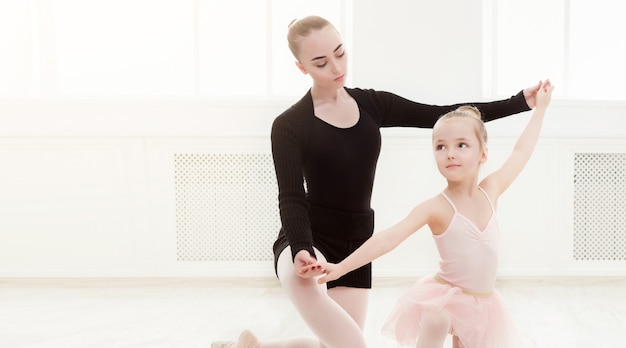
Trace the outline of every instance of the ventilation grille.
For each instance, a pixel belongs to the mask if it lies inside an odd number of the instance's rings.
[[[174,154],[177,252],[177,261],[272,261],[271,249],[280,226],[277,199],[277,187],[271,154]]]
[[[576,153],[574,160],[574,218],[573,251],[575,260],[626,260],[626,154],[620,153]]]

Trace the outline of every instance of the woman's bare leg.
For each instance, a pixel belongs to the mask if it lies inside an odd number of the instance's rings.
[[[261,348],[281,348],[285,347],[312,348],[326,347],[331,348],[365,348],[366,344],[362,332],[366,315],[369,291],[363,289],[343,288],[335,288],[327,291],[326,285],[318,285],[316,278],[305,279],[297,275],[291,257],[291,252],[288,247],[281,254],[278,261],[278,277],[289,298],[303,319],[319,340],[299,338],[261,342]],[[318,261],[324,261],[324,256],[317,252]]]

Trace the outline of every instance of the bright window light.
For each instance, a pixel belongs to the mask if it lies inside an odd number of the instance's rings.
[[[199,2],[199,93],[203,95],[216,96],[268,95],[267,80],[268,52],[267,37],[267,7],[265,1],[252,0],[242,1],[219,1],[205,0]]]
[[[1,50],[0,59],[0,96],[11,97],[21,97],[28,95],[31,70],[33,64],[32,35],[31,8],[28,1],[0,1],[0,46]]]
[[[226,1],[204,0],[109,0],[105,1],[59,0],[51,1],[26,0],[22,1],[0,1],[0,44],[3,49],[0,59],[0,97],[90,98],[170,96],[199,97],[291,96],[304,94],[312,82],[297,70],[286,42],[287,27],[290,20],[312,14],[325,16],[342,31],[348,12],[347,0],[320,0],[313,2],[286,0],[246,0]]]
[[[493,77],[489,82],[495,94],[500,96],[505,95],[522,83],[531,84],[537,80],[549,77],[559,87],[555,91],[555,95],[569,99],[596,100],[626,100],[626,69],[622,66],[626,58],[626,50],[623,43],[623,35],[626,31],[626,23],[622,18],[626,8],[626,2],[610,0],[587,1],[583,0],[530,0],[519,2],[504,0],[488,0],[483,3],[491,7],[493,23],[492,34],[489,51],[493,64],[487,74]]]
[[[601,99],[626,100],[626,69],[624,65],[626,61],[626,42],[624,38],[626,31],[626,22],[623,15],[626,11],[626,2],[611,0],[586,1],[580,0],[570,0],[570,35],[571,41],[569,49],[570,65],[570,85],[569,92],[572,98],[587,99]]]
[[[96,1],[70,0],[56,0],[54,10],[54,39],[56,43],[58,94],[68,96],[101,96],[188,95],[193,92],[193,1],[118,0]]]

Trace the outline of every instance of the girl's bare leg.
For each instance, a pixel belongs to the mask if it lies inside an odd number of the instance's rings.
[[[428,311],[423,314],[417,344],[416,348],[426,348],[443,347],[445,340],[450,328],[450,324],[451,320],[448,314],[441,312],[436,312]]]
[[[454,335],[452,345],[453,343],[453,348],[464,348],[464,347],[461,342],[458,336]]]
[[[303,319],[319,340],[314,339],[298,338],[261,342],[261,348],[281,348],[285,347],[312,348],[326,347],[331,348],[365,348],[366,344],[362,332],[365,321],[369,295],[369,291],[365,289],[345,288],[334,288],[328,291],[325,284],[319,285],[316,278],[305,279],[298,276],[294,267],[291,256],[291,252],[288,247],[281,254],[278,261],[278,276],[287,295]],[[325,260],[322,254],[316,253],[319,261]]]

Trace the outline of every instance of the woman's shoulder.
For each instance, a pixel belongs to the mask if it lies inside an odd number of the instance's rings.
[[[314,118],[314,112],[312,100],[309,91],[305,96],[285,110],[274,119],[271,130],[272,137],[289,135],[299,137],[306,137],[311,128],[310,123]]]
[[[385,92],[383,92],[370,88],[348,87],[345,88],[348,93],[355,98],[360,97],[365,97],[363,98],[372,97],[376,97]]]
[[[347,92],[361,105],[370,105],[375,107],[376,109],[385,108],[395,103],[399,100],[405,99],[391,92],[383,90],[378,90],[370,88],[358,88],[346,88]]]
[[[358,105],[368,111],[371,116],[379,126],[383,123],[385,116],[392,105],[394,105],[394,101],[395,95],[389,92],[367,88],[369,89],[357,88],[346,88],[347,92],[354,98]]]
[[[305,117],[314,113],[313,103],[311,95],[309,91],[299,100],[286,109],[282,112],[275,118],[274,123],[289,123],[291,119],[296,119]]]

